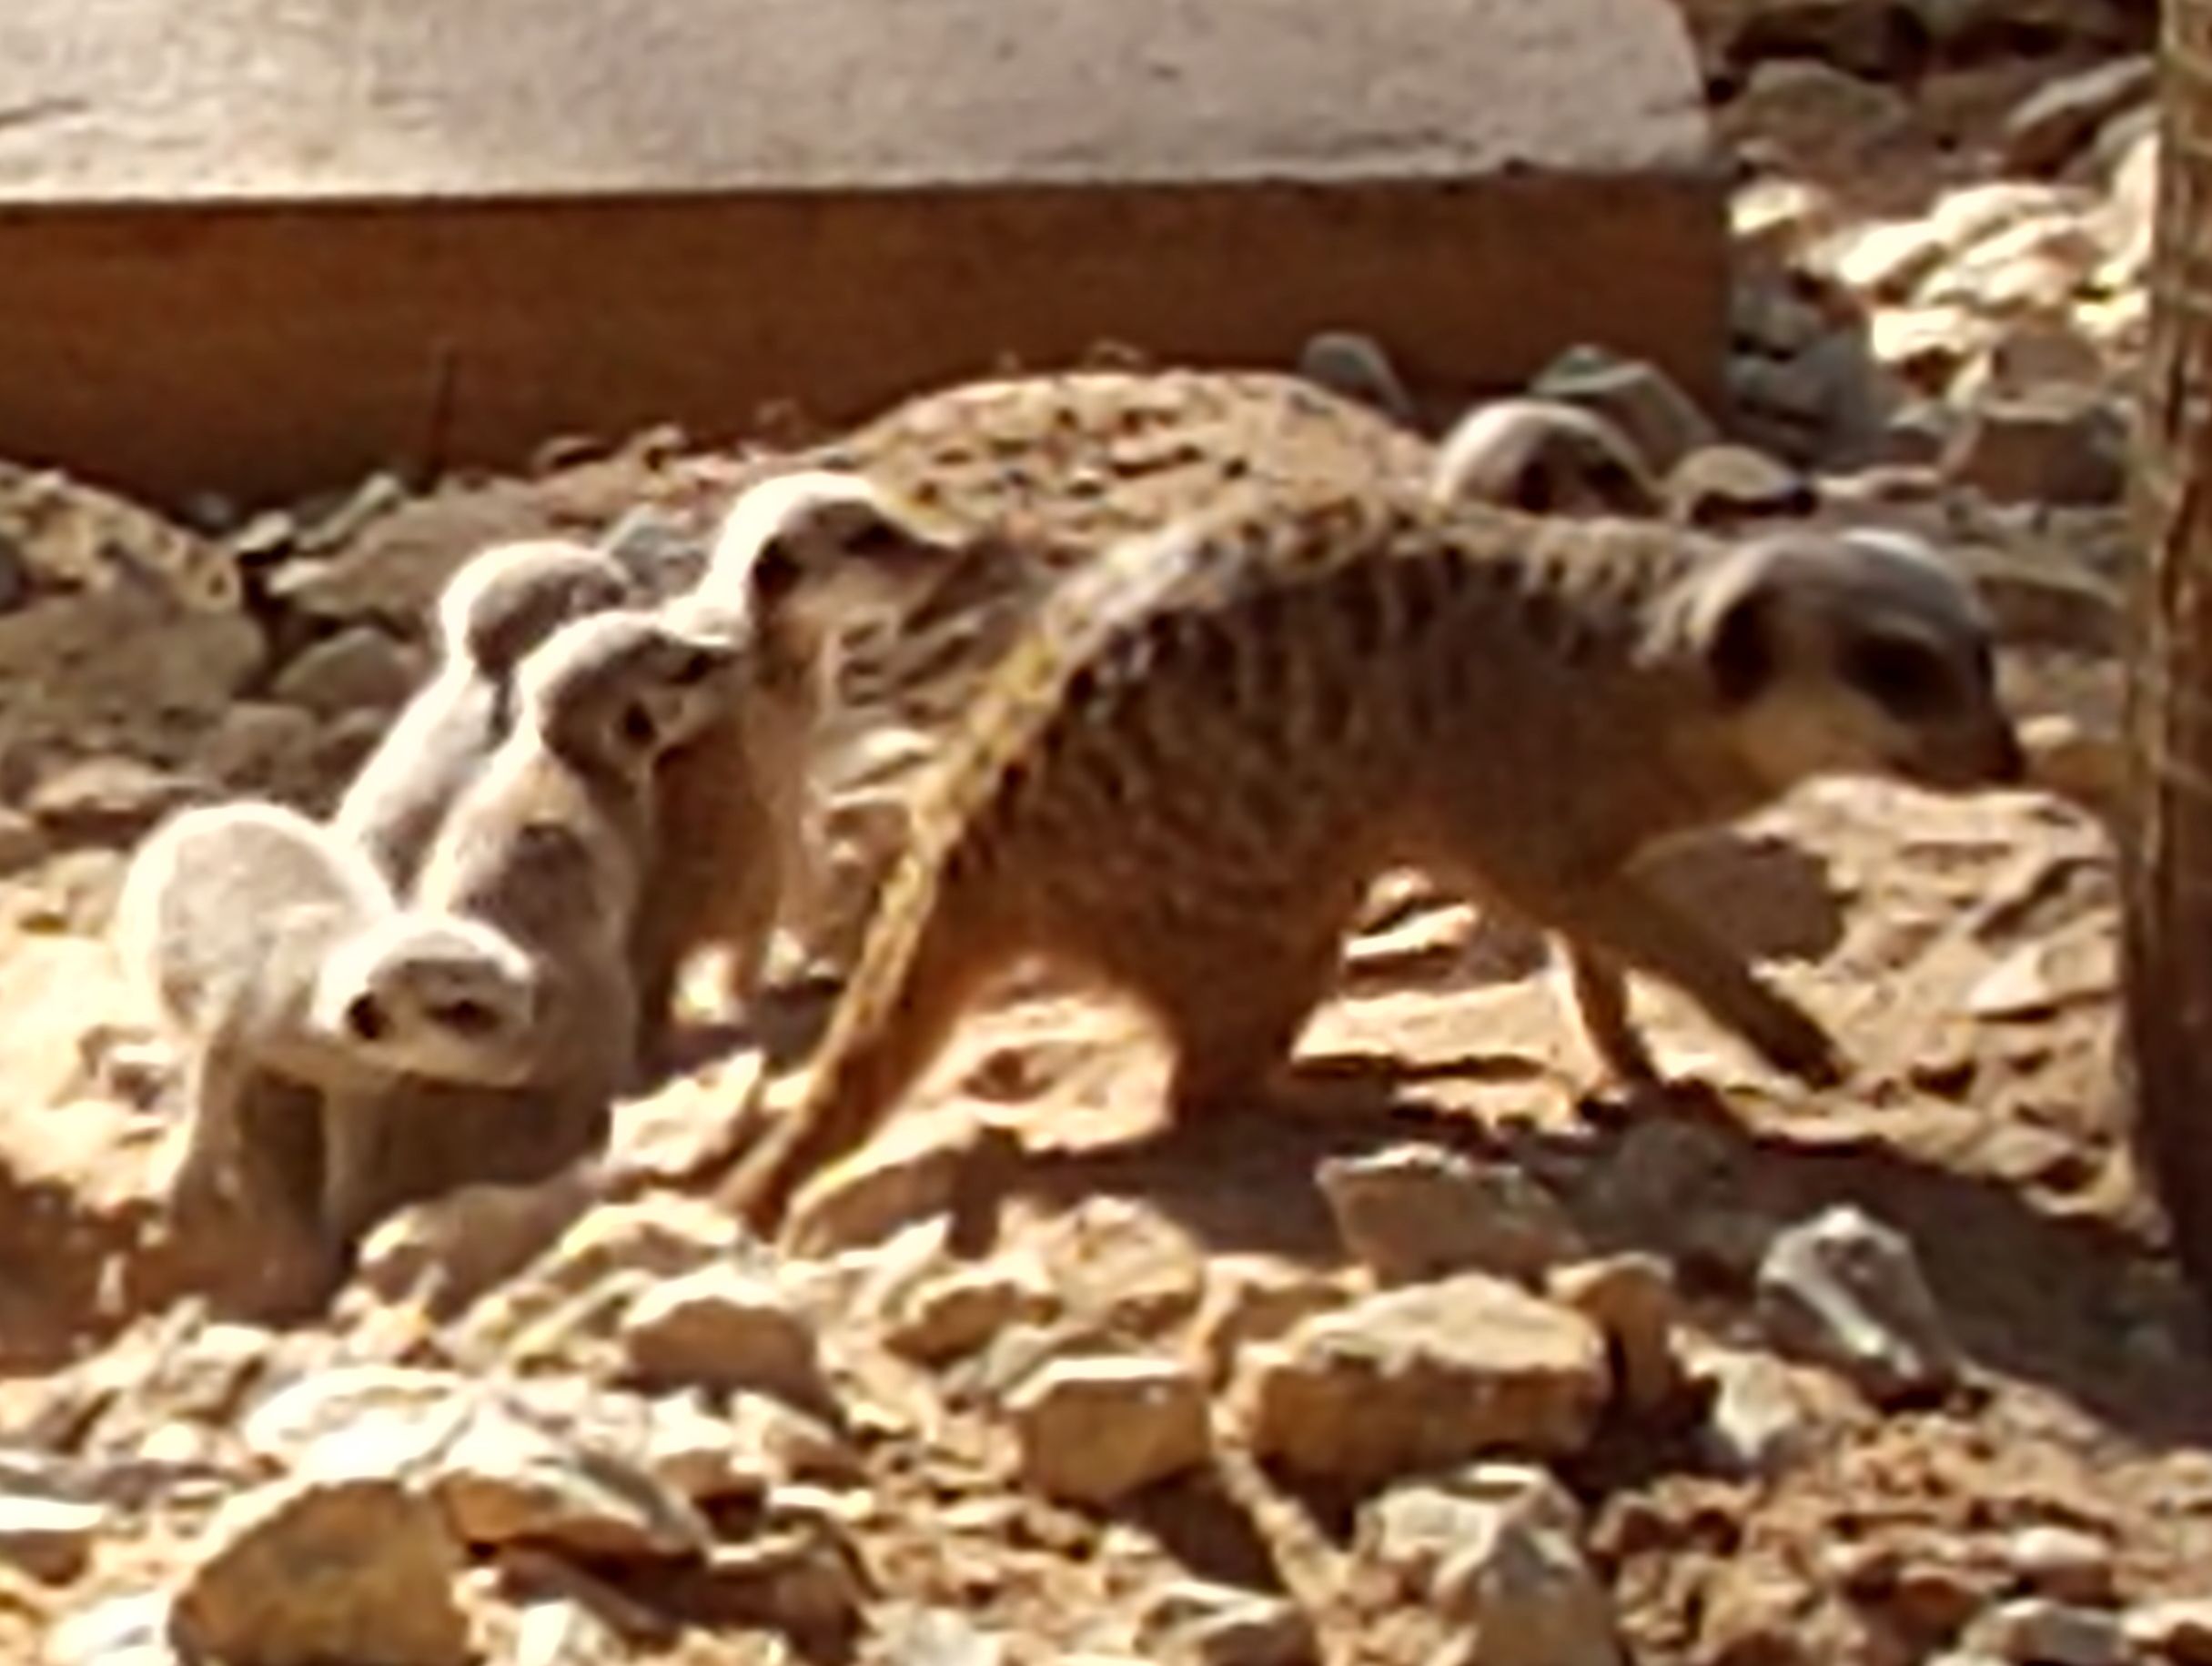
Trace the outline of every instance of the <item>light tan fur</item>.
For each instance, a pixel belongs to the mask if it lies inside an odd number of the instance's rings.
[[[1482,502],[1531,512],[1596,516],[1658,516],[1664,507],[1662,488],[1629,438],[1605,418],[1564,401],[1517,397],[1480,405],[1461,418],[1439,446],[1430,490],[1439,502]]]
[[[1379,491],[1245,499],[1134,548],[1051,602],[992,679],[966,735],[923,794],[914,843],[894,873],[800,1103],[740,1164],[724,1195],[760,1228],[773,1231],[805,1178],[866,1138],[931,1062],[970,999],[1004,967],[1033,956],[1086,972],[1134,996],[1164,1027],[1173,1050],[1172,1103],[1188,1114],[1261,1093],[1335,978],[1341,936],[1373,876],[1395,865],[1421,866],[1564,941],[1590,1038],[1617,1075],[1648,1081],[1653,1068],[1626,1014],[1625,968],[1672,982],[1774,1065],[1815,1085],[1841,1076],[1837,1049],[1818,1024],[1633,876],[1636,859],[1678,834],[1739,818],[1813,774],[1860,770],[1950,790],[2017,779],[2019,742],[1992,689],[1987,624],[1971,589],[1931,553],[1879,535],[1780,534],[1733,549],[1655,524],[1546,519]]]
[[[662,1054],[681,971],[692,955],[712,949],[723,955],[724,998],[742,1005],[752,1001],[773,932],[803,913],[819,885],[813,845],[820,830],[810,765],[834,675],[833,654],[841,624],[912,601],[943,573],[957,549],[925,513],[852,472],[805,469],[773,478],[742,492],[725,515],[704,577],[676,606],[702,619],[722,621],[744,642],[741,692],[725,717],[661,759],[654,783],[659,846],[638,925],[635,969],[641,1012],[640,1054],[649,1061]]]
[[[185,1054],[187,1119],[182,1154],[166,1186],[172,1212],[187,1218],[226,1196],[283,1212],[311,1229],[359,1181],[329,1150],[346,1095],[391,1083],[402,1075],[494,1086],[521,1080],[534,1053],[540,984],[532,959],[504,935],[479,923],[401,907],[367,859],[319,824],[282,804],[249,802],[193,808],[170,817],[140,845],[120,893],[111,939],[128,974]]]
[[[628,573],[612,556],[575,542],[545,538],[493,545],[463,562],[440,592],[433,620],[439,660],[430,678],[412,697],[354,777],[332,817],[333,827],[362,848],[390,882],[402,890],[411,884],[437,829],[457,797],[482,768],[512,723],[512,680],[526,654],[571,620],[621,605],[631,597]]]
[[[343,1227],[354,1237],[385,1210],[455,1183],[539,1178],[602,1146],[613,1100],[631,1078],[636,1013],[628,948],[653,837],[652,768],[664,749],[685,742],[727,710],[739,654],[732,640],[645,610],[623,608],[566,623],[524,659],[516,675],[517,724],[451,810],[425,858],[414,905],[486,922],[533,955],[544,979],[539,1043],[524,1083],[493,1094],[413,1081],[362,1098],[345,1125],[373,1179],[352,1201]],[[465,1144],[440,1137],[448,1126],[475,1129]]]

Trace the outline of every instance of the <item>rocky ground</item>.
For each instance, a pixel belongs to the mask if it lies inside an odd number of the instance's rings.
[[[1813,1096],[1769,1078],[1662,990],[1641,991],[1666,1062],[1705,1090],[1638,1115],[1575,1098],[1578,1044],[1525,944],[1409,879],[1381,888],[1289,1105],[1233,1126],[1157,1136],[1160,1059],[1124,1011],[1047,988],[971,1019],[944,1067],[831,1210],[852,1247],[780,1261],[678,1190],[588,1210],[568,1191],[465,1195],[388,1223],[328,1320],[277,1330],[210,1309],[146,1228],[170,1084],[140,1044],[98,934],[130,841],[169,807],[224,789],[324,803],[422,668],[419,607],[460,553],[543,526],[651,540],[700,525],[746,464],[654,434],[610,455],[557,447],[531,478],[369,483],[252,516],[214,496],[155,512],[49,476],[0,472],[0,1659],[76,1663],[771,1661],[1538,1664],[2212,1661],[2212,1353],[2115,1136],[2113,827],[2039,793],[1949,802],[1865,786],[1824,787],[1674,861],[1669,877],[1843,1034],[1859,1065],[1846,1089]],[[1572,354],[1544,385],[1617,414],[1669,479],[1677,514],[1718,528],[1802,514],[1883,518],[1936,533],[1983,577],[2007,635],[2004,675],[2025,710],[2111,727],[2129,383],[2142,349],[2154,155],[2145,9],[2087,0],[1687,0],[1725,138],[1741,162],[1735,410],[1723,429],[1640,367]],[[759,1067],[742,1051],[623,1111],[624,1151],[674,1168],[728,1117]],[[953,1246],[956,1172],[1004,1183],[995,1242]],[[1387,1095],[1372,1064],[1411,1063]]]

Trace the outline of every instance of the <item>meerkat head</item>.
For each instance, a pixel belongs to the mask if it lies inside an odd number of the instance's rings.
[[[819,633],[856,612],[914,601],[927,583],[947,570],[947,560],[961,547],[954,532],[915,504],[855,471],[810,468],[773,477],[742,491],[724,516],[699,596],[742,612],[768,631],[785,625]]]
[[[1896,531],[1791,530],[1752,539],[1727,551],[1683,585],[1682,625],[1721,711],[1727,742],[1753,773],[1777,793],[1817,773],[1885,775],[1939,792],[2017,783],[2025,768],[2019,736],[1994,686],[1992,627],[1970,583],[1924,541]]]
[[[736,699],[745,651],[743,637],[709,610],[672,605],[660,610],[625,609],[602,612],[565,624],[523,661],[516,682],[521,724],[565,759],[640,779],[666,751],[683,744],[726,713]]]
[[[493,545],[467,560],[449,580],[436,605],[436,628],[441,653],[449,662],[460,661],[496,680],[504,681],[530,651],[565,622],[622,605],[632,597],[628,571],[608,553],[569,540],[544,538]]]
[[[388,917],[341,944],[323,964],[313,994],[309,1022],[315,1032],[353,1054],[396,1073],[484,1086],[513,1086],[526,1080],[543,1043],[538,1032],[542,979],[538,964],[525,950],[486,923],[453,915],[409,911]]]
[[[1537,514],[1656,516],[1663,506],[1660,488],[1633,444],[1615,423],[1566,401],[1529,398],[1500,399],[1479,407],[1461,419],[1439,447],[1430,477],[1430,496],[1442,503],[1482,502]]]

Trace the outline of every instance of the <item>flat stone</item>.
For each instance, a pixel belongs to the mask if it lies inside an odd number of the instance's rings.
[[[1255,9],[1152,0],[1041,15],[976,0],[911,7],[875,0],[490,0],[465,7],[369,0],[308,22],[277,0],[23,0],[1,16],[0,311],[43,320],[0,393],[0,452],[56,457],[138,490],[218,489],[240,500],[351,479],[395,460],[523,461],[549,438],[671,422],[708,433],[745,422],[763,401],[793,397],[840,421],[1006,353],[1064,361],[1100,338],[1288,367],[1317,328],[1358,328],[1402,356],[1409,377],[1504,389],[1576,338],[1660,362],[1702,401],[1716,396],[1726,283],[1722,171],[1712,167],[1698,66],[1674,10],[1639,0],[1394,0],[1359,7],[1283,0]],[[285,330],[237,331],[227,302],[245,292]],[[144,237],[182,209],[191,227],[147,262]]]
[[[1233,1391],[1254,1452],[1304,1474],[1355,1481],[1382,1480],[1504,1449],[1540,1456],[1570,1456],[1588,1443],[1611,1388],[1605,1344],[1598,1328],[1581,1316],[1486,1275],[1468,1274],[1435,1283],[1395,1289],[1306,1321],[1279,1341],[1246,1349]]]
[[[1025,1477],[1050,1496],[1078,1502],[1107,1504],[1208,1461],[1212,1444],[1206,1394],[1196,1375],[1171,1361],[1128,1357],[1063,1359],[1038,1371],[1016,1391],[1010,1403]]]
[[[641,1294],[622,1318],[621,1337],[632,1368],[646,1379],[667,1385],[765,1391],[805,1407],[824,1404],[827,1397],[813,1329],[772,1278],[729,1267],[714,1266],[664,1282]]]
[[[361,1477],[337,1481],[308,1479],[279,1483],[237,1497],[209,1523],[197,1564],[184,1576],[168,1619],[168,1639],[194,1658],[235,1660],[262,1666],[309,1666],[316,1661],[341,1659],[366,1666],[461,1666],[470,1657],[468,1624],[453,1589],[463,1568],[461,1550],[439,1507],[422,1491],[393,1479]]]

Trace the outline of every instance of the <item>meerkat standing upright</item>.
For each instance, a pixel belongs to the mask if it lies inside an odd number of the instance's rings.
[[[433,623],[439,661],[429,680],[417,692],[357,773],[332,816],[332,826],[364,850],[396,887],[409,885],[444,815],[512,724],[512,677],[523,658],[563,622],[621,605],[632,597],[628,572],[613,556],[578,543],[547,538],[493,545],[470,559],[449,578],[437,602]]]
[[[1187,523],[1054,600],[992,679],[962,745],[934,779],[798,1106],[741,1159],[724,1196],[765,1231],[774,1229],[802,1180],[866,1137],[931,1061],[980,985],[1015,960],[1038,955],[1097,974],[1136,997],[1171,1038],[1173,1107],[1197,1113],[1262,1092],[1331,984],[1343,934],[1372,875],[1391,865],[1421,866],[1563,939],[1586,1030],[1606,1066],[1630,1081],[1656,1075],[1626,1010],[1626,969],[1671,981],[1775,1066],[1815,1085],[1840,1078],[1838,1051],[1821,1025],[1632,873],[1634,860],[1672,836],[1744,815],[1812,775],[1861,772],[1961,792],[2019,778],[2021,747],[1994,690],[1988,623],[1967,583],[1926,549],[1873,534],[1781,533],[1733,548],[1644,522],[1545,520],[1380,492],[1245,502]]]
[[[723,518],[704,577],[672,606],[730,623],[744,639],[743,690],[724,718],[663,756],[656,771],[657,855],[639,924],[636,955],[643,1061],[662,1053],[680,973],[692,954],[712,947],[723,953],[725,994],[739,1004],[752,1000],[773,932],[803,908],[816,888],[815,813],[810,768],[817,731],[834,672],[833,650],[839,625],[874,608],[912,601],[944,567],[954,546],[922,511],[858,474],[813,468],[773,477],[741,493]]]
[[[631,1077],[637,1015],[629,946],[653,842],[652,768],[662,752],[719,718],[732,697],[739,651],[736,641],[656,611],[624,608],[566,623],[524,660],[516,676],[517,724],[446,817],[422,863],[414,905],[480,920],[498,929],[533,955],[545,984],[540,1053],[519,1093],[514,1141],[547,1169],[589,1153],[602,1142],[612,1102]],[[484,1096],[426,1085],[419,1093],[404,1088],[357,1118],[366,1143],[407,1118],[430,1118],[440,1105],[457,1111]],[[357,1200],[356,1217],[389,1207],[394,1176],[387,1176],[379,1196]],[[483,1153],[488,1177],[513,1176],[500,1153]]]
[[[119,895],[110,938],[133,984],[186,1052],[186,1142],[167,1187],[172,1213],[186,1217],[232,1192],[297,1216],[318,1216],[328,1196],[345,1196],[358,1182],[331,1154],[331,1096],[386,1084],[403,1075],[495,1087],[520,1082],[535,1055],[540,978],[530,956],[499,933],[475,922],[402,910],[367,857],[306,816],[279,803],[244,802],[182,810],[157,826],[136,853]],[[260,1106],[318,1126],[310,1139],[267,1126]],[[298,1173],[269,1147],[311,1153]]]

